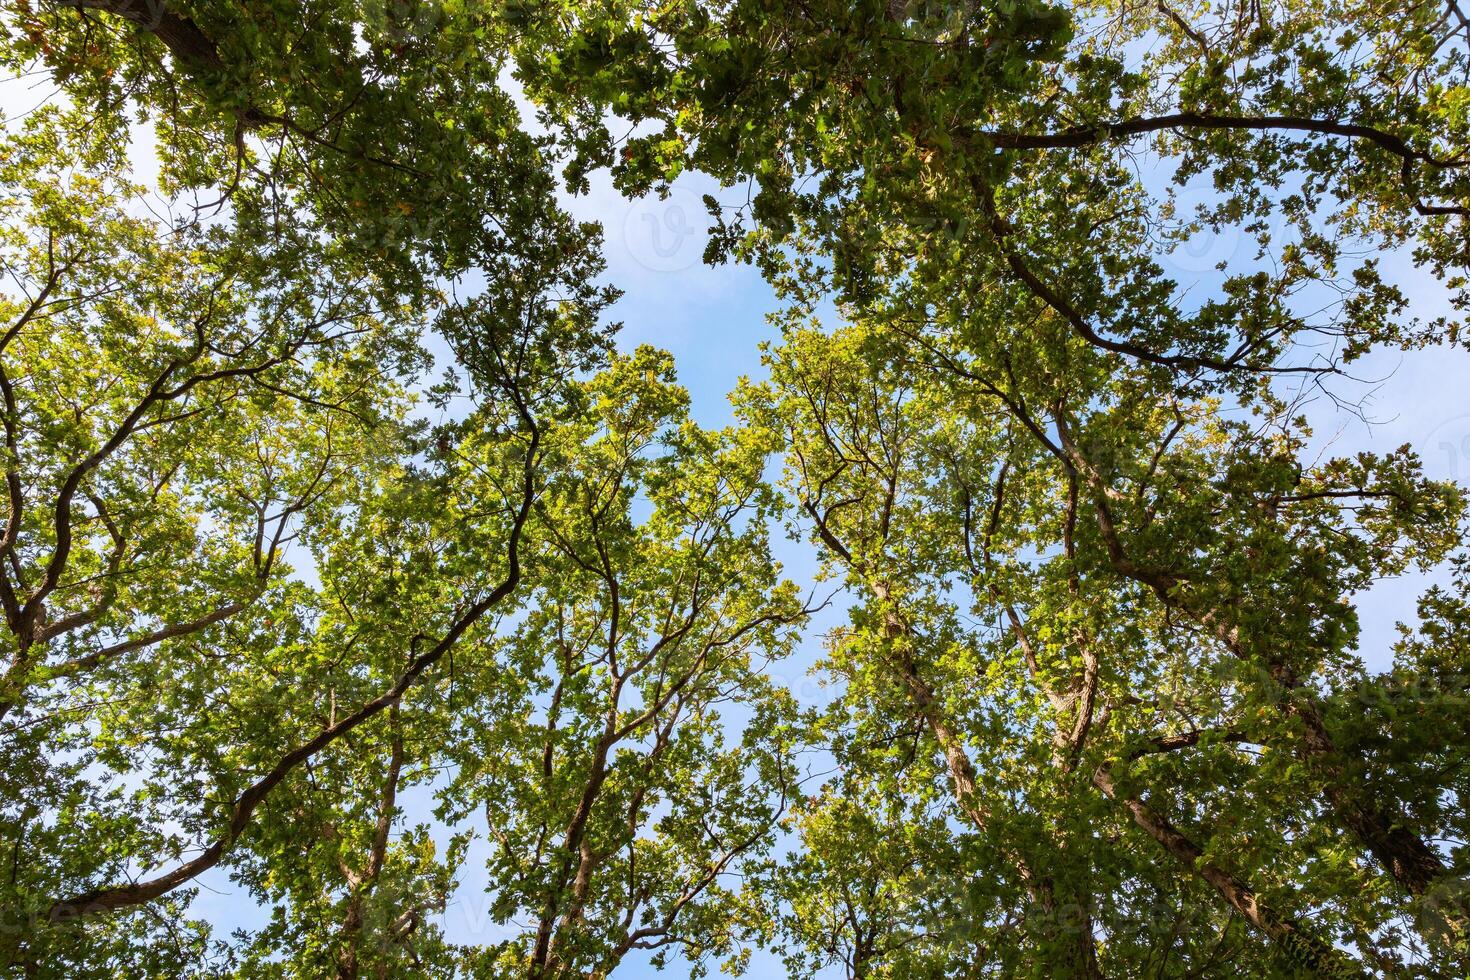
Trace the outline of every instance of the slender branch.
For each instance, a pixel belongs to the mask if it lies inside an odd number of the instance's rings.
[[[1032,134],[975,129],[974,134],[988,140],[997,146],[1010,149],[1080,148],[1108,140],[1174,129],[1238,130],[1251,131],[1296,131],[1366,140],[1398,157],[1440,168],[1456,168],[1470,165],[1470,159],[1445,159],[1414,149],[1399,135],[1367,125],[1303,116],[1239,116],[1183,111],[1154,117],[1136,117],[1115,122],[1076,127],[1052,133]]]
[[[1072,128],[1050,133],[1024,133],[974,129],[965,134],[981,138],[1003,149],[1061,149],[1086,147],[1110,140],[1176,129],[1307,133],[1366,141],[1399,158],[1403,163],[1402,176],[1407,193],[1411,190],[1414,166],[1421,163],[1441,170],[1470,166],[1470,159],[1463,154],[1452,158],[1442,158],[1414,148],[1401,136],[1369,125],[1303,116],[1280,115],[1242,116],[1182,111],[1154,117],[1139,117]],[[1470,215],[1470,206],[1427,204],[1411,193],[1416,212],[1422,216]]]

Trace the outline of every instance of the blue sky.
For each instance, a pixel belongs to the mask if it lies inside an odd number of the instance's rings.
[[[602,174],[588,196],[566,202],[577,214],[604,224],[609,280],[626,290],[613,315],[626,324],[619,343],[627,348],[646,342],[672,351],[692,398],[695,418],[707,426],[732,421],[727,396],[742,376],[762,377],[758,343],[776,338],[764,315],[775,307],[771,291],[754,269],[741,266],[705,267],[701,261],[708,219],[698,197],[704,192],[729,195],[696,176],[681,177],[667,201],[652,197],[630,203],[613,191]],[[1363,399],[1369,422],[1320,398],[1307,407],[1316,429],[1314,451],[1342,455],[1364,450],[1384,452],[1406,443],[1418,450],[1430,474],[1470,483],[1470,351],[1437,349],[1375,354],[1356,366],[1356,375],[1378,381],[1339,389]],[[1387,665],[1396,620],[1412,617],[1414,597],[1428,584],[1423,576],[1413,575],[1382,584],[1362,599],[1362,654],[1372,668]],[[507,935],[485,915],[481,862],[472,854],[461,888],[443,922],[452,939],[494,941]],[[1199,237],[1167,263],[1182,282],[1208,284],[1218,260],[1245,257],[1243,238],[1227,232]],[[204,878],[196,910],[220,926],[222,931],[260,921],[261,912],[218,871]],[[1398,277],[1422,314],[1429,316],[1446,308],[1443,289],[1428,276],[1417,274],[1403,256],[1390,256],[1385,264]],[[805,671],[817,654],[819,623],[795,661],[783,667],[784,678],[806,704],[826,698]],[[13,80],[0,85],[0,104],[8,117],[35,104],[45,94]],[[790,576],[809,581],[814,559],[807,547],[780,539],[777,548]],[[644,962],[627,962],[617,975],[632,980],[656,975]],[[773,959],[757,957],[751,975],[758,978],[783,973]],[[425,799],[406,803],[424,813]]]
[[[625,348],[648,342],[674,353],[682,382],[690,389],[695,417],[704,425],[721,425],[732,421],[727,396],[742,376],[763,377],[757,344],[777,337],[763,317],[774,308],[774,297],[755,269],[744,266],[705,267],[700,261],[708,222],[698,196],[709,191],[724,200],[733,193],[700,176],[683,176],[667,201],[652,196],[629,203],[604,180],[594,183],[592,195],[566,201],[577,214],[605,224],[609,279],[628,291],[612,313],[625,323],[620,342]],[[1309,457],[1389,451],[1406,444],[1417,450],[1429,475],[1470,485],[1470,350],[1439,347],[1419,351],[1376,351],[1351,366],[1352,378],[1333,381],[1333,391],[1346,402],[1360,402],[1361,413],[1347,410],[1321,395],[1304,406],[1314,432]],[[1397,619],[1413,614],[1413,598],[1427,585],[1422,576],[1411,575],[1382,584],[1360,602],[1363,618],[1362,654],[1371,668],[1386,666]],[[1216,262],[1248,262],[1255,246],[1229,228],[1219,234],[1203,233],[1164,260],[1165,269],[1196,294],[1217,280]],[[1399,284],[1423,319],[1451,312],[1444,287],[1426,273],[1415,270],[1405,252],[1383,257],[1384,277]],[[811,567],[805,548],[787,547],[784,558],[794,569]],[[1180,202],[1191,207],[1209,196],[1191,185]]]

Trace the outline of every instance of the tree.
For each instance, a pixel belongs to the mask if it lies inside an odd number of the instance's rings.
[[[1457,5],[1318,4],[673,2],[399,6],[98,1],[19,6],[5,23],[6,66],[48,71],[67,103],[7,137],[3,383],[8,499],[2,595],[12,649],[0,691],[10,872],[5,960],[28,975],[101,975],[120,956],[155,974],[605,976],[634,948],[681,949],[695,964],[769,943],[796,974],[838,964],[855,976],[1451,975],[1470,967],[1463,734],[1467,607],[1464,489],[1425,478],[1411,450],[1306,460],[1305,393],[1351,397],[1350,365],[1371,350],[1464,344],[1468,24]],[[757,262],[784,302],[768,381],[742,386],[738,429],[698,430],[662,354],[612,352],[597,233],[557,205],[556,166],[573,192],[604,166],[627,194],[660,188],[687,169],[750,188],[744,207],[706,199],[718,224],[707,259]],[[853,602],[822,669],[846,687],[819,719],[799,712],[762,672],[809,613],[772,565],[765,527],[778,521],[814,547]],[[431,921],[453,892],[481,812],[496,842],[490,890],[498,920],[531,922],[523,934],[479,949],[455,947]],[[1381,578],[1447,566],[1454,583],[1426,592],[1384,675],[1363,668],[1354,598]],[[266,930],[223,944],[183,917],[191,883],[219,865],[278,911]],[[134,115],[154,124],[164,193],[188,213],[174,228],[138,217],[120,145]],[[1193,237],[1228,228],[1243,245],[1192,278],[1166,264]],[[416,334],[428,324],[453,355],[455,376],[430,387]],[[818,745],[840,768],[807,795],[794,758]],[[1442,282],[1452,312],[1430,314],[1395,265]],[[402,796],[433,786],[437,823],[409,827]],[[537,133],[520,116],[513,87],[533,102]],[[772,454],[785,460],[779,489],[762,475]]]
[[[523,130],[514,102],[497,81],[508,26],[476,6],[369,3],[320,6],[292,2],[247,8],[233,3],[186,5],[156,0],[21,4],[6,24],[4,64],[17,73],[42,65],[100,132],[127,142],[129,125],[137,116],[153,124],[164,187],[204,217],[224,212],[267,243],[284,227],[301,226],[332,240],[373,268],[380,290],[424,302],[442,275],[545,260],[587,234],[555,206],[546,156],[555,151]]]
[[[140,855],[181,846],[176,834],[161,830],[172,811],[159,786],[180,783],[176,773],[152,781],[136,738],[155,724],[173,724],[198,694],[189,678],[212,668],[197,646],[232,632],[249,647],[297,597],[282,553],[302,519],[339,505],[353,473],[376,468],[383,455],[367,437],[392,431],[402,412],[398,372],[415,361],[411,324],[380,317],[352,264],[307,242],[294,243],[300,261],[332,275],[318,285],[300,274],[289,278],[225,231],[195,228],[164,232],[153,222],[131,217],[124,204],[132,194],[117,148],[89,136],[76,113],[44,112],[6,143],[6,266],[17,292],[5,305],[3,383],[8,499],[0,589],[9,640],[0,708],[5,716],[5,832],[13,858],[6,886],[8,941],[26,921],[45,921],[46,905],[84,881],[117,875]],[[138,782],[126,787],[98,777],[98,769],[130,772]],[[122,704],[156,701],[131,719]]]
[[[1136,929],[1144,949],[1172,945],[1172,957],[1216,956],[1213,935],[1159,937],[1139,924],[1176,929],[1171,919],[1139,918],[1119,897],[1144,891],[1206,924],[1211,912],[1191,910],[1204,886],[1275,947],[1280,963],[1319,971],[1354,970],[1333,946],[1352,943],[1379,962],[1394,962],[1397,922],[1425,915],[1441,955],[1453,962],[1465,912],[1452,901],[1429,908],[1384,886],[1405,876],[1393,857],[1454,831],[1448,813],[1423,824],[1364,777],[1374,764],[1334,740],[1316,684],[1349,698],[1361,678],[1348,648],[1355,630],[1347,594],[1414,561],[1433,563],[1458,545],[1464,505],[1456,488],[1422,480],[1410,455],[1330,461],[1311,471],[1297,471],[1291,446],[1222,420],[1208,405],[1094,404],[1113,424],[1075,431],[1063,392],[1052,391],[1045,423],[1037,422],[1011,380],[990,386],[975,368],[917,370],[911,349],[890,343],[882,330],[852,328],[833,336],[796,329],[775,355],[769,389],[750,392],[750,412],[763,425],[785,425],[792,485],[817,540],[864,600],[834,661],[861,710],[856,735],[880,739],[902,716],[944,763],[957,817],[995,841],[1025,903],[1041,957],[1069,955],[1052,934],[1064,909],[1071,922],[1060,932],[1088,943],[1100,932],[1120,963],[1137,962],[1125,938]],[[1126,820],[1157,850],[1120,854],[1099,841],[1099,826]],[[1341,916],[1338,936],[1312,936],[1299,922],[1309,906],[1317,926]],[[1283,881],[1255,882],[1283,867],[1312,869]],[[1452,882],[1456,872],[1438,864],[1431,879]],[[1168,775],[1157,785],[1143,775],[1159,766]]]
[[[693,960],[723,949],[729,876],[771,843],[773,826],[796,789],[792,751],[797,719],[792,699],[762,672],[787,654],[806,611],[769,556],[765,520],[776,499],[760,479],[768,446],[737,430],[707,432],[688,422],[686,394],[674,384],[669,356],[641,347],[589,382],[580,416],[561,437],[556,482],[538,502],[532,534],[540,544],[523,619],[463,675],[469,690],[497,690],[446,719],[446,743],[457,774],[444,803],[453,812],[482,807],[496,849],[490,863],[496,917],[535,923],[527,934],[483,954],[496,970],[536,977],[607,975],[629,951],[680,948]],[[730,744],[720,710],[731,703],[751,718],[744,736]]]
[[[233,855],[243,836],[269,851],[290,829],[290,811],[273,805],[358,728],[375,725],[485,614],[508,599],[520,578],[519,540],[541,480],[540,413],[557,411],[574,373],[595,364],[604,343],[598,308],[607,299],[572,252],[549,269],[523,264],[516,283],[497,283],[493,307],[453,307],[438,328],[460,347],[466,389],[487,402],[462,432],[503,481],[469,489],[473,530],[448,523],[442,497],[465,479],[445,460],[455,429],[432,438],[407,419],[408,385],[423,364],[414,312],[375,299],[372,273],[319,237],[282,231],[267,249],[248,230],[187,224],[168,229],[130,214],[121,148],[87,129],[76,111],[42,113],[6,146],[7,265],[20,296],[7,304],[4,375],[8,502],[3,599],[12,644],[5,674],[6,833],[13,859],[7,886],[7,960],[74,976],[101,968],[115,946],[164,928],[158,971],[168,974],[201,940],[168,936],[170,923],[101,914],[160,903],[178,910],[174,892]],[[288,550],[315,566],[293,575]]]

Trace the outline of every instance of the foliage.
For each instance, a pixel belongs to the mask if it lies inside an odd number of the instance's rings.
[[[739,971],[765,946],[797,977],[1455,975],[1470,969],[1464,706],[1470,656],[1464,488],[1427,478],[1412,451],[1307,458],[1306,393],[1352,391],[1346,368],[1371,350],[1464,345],[1470,21],[1450,3],[897,2],[230,3],[224,0],[17,0],[3,20],[6,69],[44,72],[62,98],[7,129],[0,145],[0,329],[7,510],[0,559],[7,654],[0,683],[0,852],[9,854],[0,968],[15,976],[608,976],[632,953]],[[699,428],[667,353],[616,348],[599,233],[557,203],[603,167],[631,195],[695,171],[749,191],[741,208],[706,199],[717,224],[706,259],[756,262],[782,300],[765,379],[740,384],[733,428]],[[774,677],[814,610],[772,557],[776,528],[809,545],[849,605],[818,669],[837,689],[823,710],[803,710]],[[1356,598],[1381,579],[1440,569],[1383,673],[1364,668]],[[270,919],[227,938],[193,904],[209,874],[227,873]],[[494,936],[471,944],[444,923],[480,872]],[[159,160],[158,195],[133,183],[128,151],[139,122]],[[1212,233],[1237,238],[1192,280],[1168,260]],[[1415,276],[1441,280],[1449,311],[1418,303]]]

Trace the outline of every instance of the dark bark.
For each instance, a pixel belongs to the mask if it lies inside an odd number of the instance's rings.
[[[194,72],[218,72],[225,69],[215,42],[191,20],[174,12],[161,0],[76,0],[74,5],[81,10],[98,10],[117,16],[134,24],[158,38],[168,49],[180,65]]]

